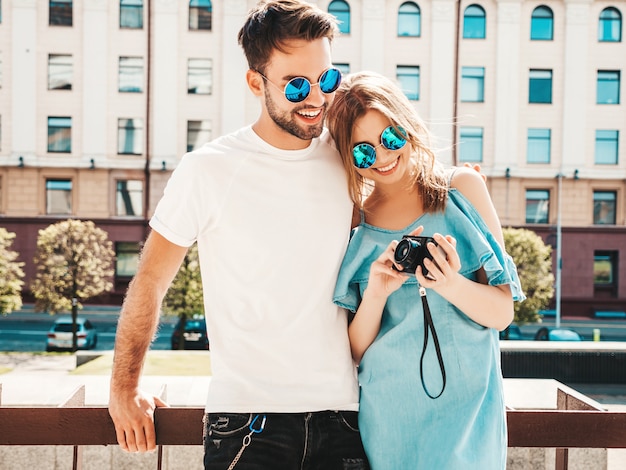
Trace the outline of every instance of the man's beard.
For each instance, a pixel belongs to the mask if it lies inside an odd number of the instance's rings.
[[[281,112],[272,99],[267,88],[266,88],[264,93],[266,106],[270,117],[279,128],[300,139],[308,141],[321,135],[323,128],[323,121],[315,125],[303,127],[299,126],[298,123],[293,120],[292,115],[297,110],[292,110],[289,112]],[[325,114],[327,105],[325,102],[322,112]]]

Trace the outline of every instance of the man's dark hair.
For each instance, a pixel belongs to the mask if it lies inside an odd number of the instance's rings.
[[[337,21],[334,16],[303,0],[283,0],[269,1],[265,0],[258,3],[256,7],[249,12],[245,23],[238,34],[238,42],[242,47],[248,63],[249,68],[263,73],[274,50],[283,51],[283,44],[285,40],[300,39],[310,41],[321,38],[327,38],[330,42],[338,32]]]

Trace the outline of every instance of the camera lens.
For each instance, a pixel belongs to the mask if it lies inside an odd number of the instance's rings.
[[[404,238],[400,241],[397,246],[394,255],[394,261],[404,269],[410,268],[414,264],[415,258],[419,251],[421,245],[418,240]]]

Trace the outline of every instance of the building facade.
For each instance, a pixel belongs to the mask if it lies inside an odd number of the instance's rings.
[[[554,247],[559,302],[554,302],[564,315],[592,316],[596,311],[626,312],[626,147],[621,141],[626,131],[626,115],[621,80],[626,64],[623,18],[626,13],[625,0],[459,0],[404,1],[400,0],[319,0],[314,3],[338,16],[342,33],[332,46],[335,65],[344,71],[375,70],[397,80],[437,137],[440,159],[447,165],[480,162],[503,225],[533,229]],[[20,253],[28,279],[34,275],[32,260],[38,229],[68,217],[94,220],[113,240],[117,256],[115,291],[98,301],[118,304],[135,269],[141,244],[147,233],[147,224],[169,176],[183,154],[212,138],[250,123],[257,117],[258,103],[245,86],[246,63],[236,38],[246,13],[257,0],[55,0],[2,0],[0,6],[0,225],[17,234],[13,248]]]

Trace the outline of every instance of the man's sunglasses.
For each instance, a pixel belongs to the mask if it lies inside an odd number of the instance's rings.
[[[368,143],[359,143],[354,146],[352,153],[354,166],[361,169],[366,169],[371,167],[376,161],[376,148],[382,145],[389,150],[397,150],[403,148],[406,143],[406,133],[404,129],[400,127],[396,128],[392,126],[389,126],[382,131],[380,139],[381,143],[375,146]]]
[[[341,82],[342,76],[341,71],[336,68],[329,68],[320,75],[318,82],[313,84],[305,77],[295,77],[288,81],[283,90],[281,90],[284,94],[286,99],[293,103],[298,103],[304,101],[309,95],[313,86],[319,85],[321,91],[326,94],[332,93],[337,90]],[[280,88],[260,72],[257,71],[264,79],[280,90]]]

